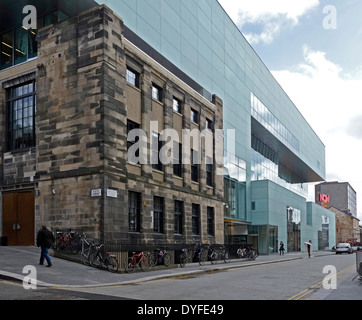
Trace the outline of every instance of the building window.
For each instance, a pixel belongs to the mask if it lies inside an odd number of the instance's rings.
[[[173,98],[173,110],[176,112],[181,114],[182,112],[181,105],[181,101],[175,98]]]
[[[191,121],[198,124],[199,122],[199,115],[198,111],[195,110],[191,108]]]
[[[191,150],[191,180],[195,182],[198,182],[199,180],[199,165],[197,160],[198,156],[198,152],[194,150]]]
[[[196,204],[192,204],[192,234],[195,235],[200,235],[200,205]]]
[[[254,211],[256,210],[256,203],[257,202],[253,201],[251,203],[251,210]]]
[[[128,204],[129,230],[129,231],[136,232],[140,232],[140,227],[141,223],[140,222],[141,194],[139,193],[133,192],[129,192]]]
[[[164,227],[164,199],[160,197],[154,197],[154,210],[153,214],[154,228],[154,232],[161,233],[163,233]]]
[[[35,139],[35,126],[36,104],[36,85],[34,80],[32,82],[8,89],[7,94],[7,108],[8,142],[8,150],[11,151],[34,147],[36,142]]]
[[[128,136],[129,138],[129,133],[133,130],[141,128],[140,127],[140,125],[130,120],[127,120],[127,138]],[[131,149],[129,148],[131,147],[139,141],[139,136],[136,136],[134,140],[128,140],[128,138],[127,139],[127,150]],[[137,150],[134,156],[137,158],[139,158],[139,150]],[[135,164],[135,161],[131,161],[136,159],[129,159],[127,160]]]
[[[129,68],[127,68],[126,79],[128,83],[138,88],[139,88],[139,73]]]
[[[175,223],[175,234],[183,234],[183,202],[181,201],[177,201],[177,199],[174,203],[174,207]]]
[[[173,171],[174,175],[178,177],[182,177],[182,144],[178,143],[179,142],[174,142],[173,159]]]
[[[162,89],[159,87],[153,84],[152,87],[152,98],[158,101],[162,102]]]
[[[152,160],[152,168],[156,170],[162,171],[163,169],[162,163],[160,159],[160,152],[162,148],[162,144],[160,140],[159,139],[159,134],[155,132],[152,132]]]
[[[6,33],[0,35],[1,56],[0,69],[4,69],[12,66],[26,61],[37,56],[37,50],[36,31],[32,30],[28,30],[22,27],[16,29]]]
[[[213,121],[207,118],[206,119],[206,129],[212,131],[213,131],[213,125],[214,127],[213,122]]]
[[[17,64],[24,62],[37,56],[37,30],[27,29],[23,26],[20,26],[7,32],[0,34],[0,70],[5,69]],[[68,16],[61,11],[56,10],[46,15],[38,17],[37,24],[37,29],[50,25],[68,18]]]
[[[207,207],[207,232],[209,236],[213,236],[215,235],[214,220],[214,208],[212,207]]]
[[[288,252],[295,251],[300,251],[301,249],[301,211],[297,209],[288,206],[287,209],[287,248]]]
[[[206,182],[207,186],[213,186],[213,169],[212,158],[208,157],[207,156],[206,163]]]

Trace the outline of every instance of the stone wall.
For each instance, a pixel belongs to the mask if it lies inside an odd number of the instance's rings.
[[[173,164],[164,165],[162,171],[153,170],[151,164],[133,165],[127,162],[127,118],[132,115],[138,117],[142,129],[151,137],[150,121],[158,121],[160,130],[168,128],[204,130],[207,117],[213,121],[215,129],[222,129],[223,104],[217,96],[213,96],[213,101],[208,101],[129,42],[123,38],[123,21],[106,6],[99,6],[75,17],[39,30],[38,39],[38,57],[36,63],[37,104],[36,127],[36,148],[22,152],[4,155],[3,176],[9,184],[21,182],[34,182],[36,230],[44,223],[54,230],[75,229],[84,231],[91,237],[123,243],[191,243],[195,241],[214,243],[223,243],[224,216],[223,205],[223,175],[216,175],[217,169],[222,169],[224,163],[216,163],[213,168],[213,186],[206,186],[206,163],[201,163],[199,169],[199,182],[191,182],[191,164],[182,164],[182,178],[173,176]],[[139,232],[129,232],[128,202],[129,191],[142,193],[141,228]],[[153,225],[154,196],[164,198],[164,227],[162,233],[154,232]],[[184,201],[183,235],[174,235],[174,200]],[[129,64],[140,69],[140,87],[132,93],[126,81],[126,68]],[[201,212],[200,225],[200,235],[192,236],[192,225],[191,208],[193,203],[200,205]],[[215,231],[213,236],[207,234],[207,206],[214,208],[215,215],[214,219]],[[157,83],[163,90],[162,101],[155,101],[152,97],[152,83]],[[172,106],[174,95],[182,101],[183,109],[182,114],[174,113]],[[192,123],[190,116],[191,106],[200,113],[200,124]],[[3,114],[0,119],[5,128]],[[218,151],[223,153],[223,143]],[[200,151],[205,152],[204,142]],[[146,145],[150,151],[150,140]],[[3,90],[0,99],[4,100]]]
[[[123,99],[124,67],[122,50],[115,43],[121,44],[121,35],[123,31],[123,22],[112,18],[108,9],[102,6],[88,11],[79,16],[41,30],[39,36],[38,72],[37,83],[37,179],[41,196],[37,200],[37,214],[57,228],[65,228],[69,227],[87,229],[99,238],[103,234],[105,213],[110,205],[102,192],[101,198],[91,198],[91,190],[119,187],[120,177],[116,183],[107,174],[125,177],[126,128],[119,115],[125,114]]]

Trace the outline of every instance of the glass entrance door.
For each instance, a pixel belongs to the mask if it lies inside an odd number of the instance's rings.
[[[288,252],[295,251],[301,251],[301,211],[297,209],[291,207],[287,207],[287,250]]]

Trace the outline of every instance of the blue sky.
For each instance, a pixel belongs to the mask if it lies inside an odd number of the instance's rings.
[[[327,181],[349,182],[356,192],[358,199],[362,198],[362,122],[362,0],[218,0],[267,66],[326,146]],[[362,200],[357,207],[362,226]]]

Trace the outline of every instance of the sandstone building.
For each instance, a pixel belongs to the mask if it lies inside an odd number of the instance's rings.
[[[223,102],[214,94],[210,102],[174,74],[174,70],[163,67],[124,37],[125,28],[122,19],[105,6],[97,6],[67,19],[39,28],[37,35],[37,55],[17,65],[12,57],[13,66],[0,71],[0,155],[0,174],[2,235],[7,237],[8,245],[34,245],[35,233],[43,223],[53,230],[78,229],[104,241],[111,240],[120,243],[189,243],[196,242],[223,243],[223,175],[217,175],[216,161],[186,161],[164,164],[160,162],[157,154],[163,144],[160,134],[166,129],[172,129],[181,136],[175,148],[182,151],[182,129],[205,131],[211,138],[212,147],[216,144],[215,131],[223,127]],[[156,159],[155,163],[131,163],[128,159],[128,149],[142,138],[128,139],[130,131],[139,128],[146,134],[145,149],[148,158]],[[202,139],[199,146],[193,140],[190,155],[197,151],[203,160],[206,153],[206,139]],[[33,30],[23,30],[30,40]],[[215,160],[215,146],[210,155]],[[223,151],[222,138],[218,143]],[[157,121],[157,126],[152,127],[152,121]]]

